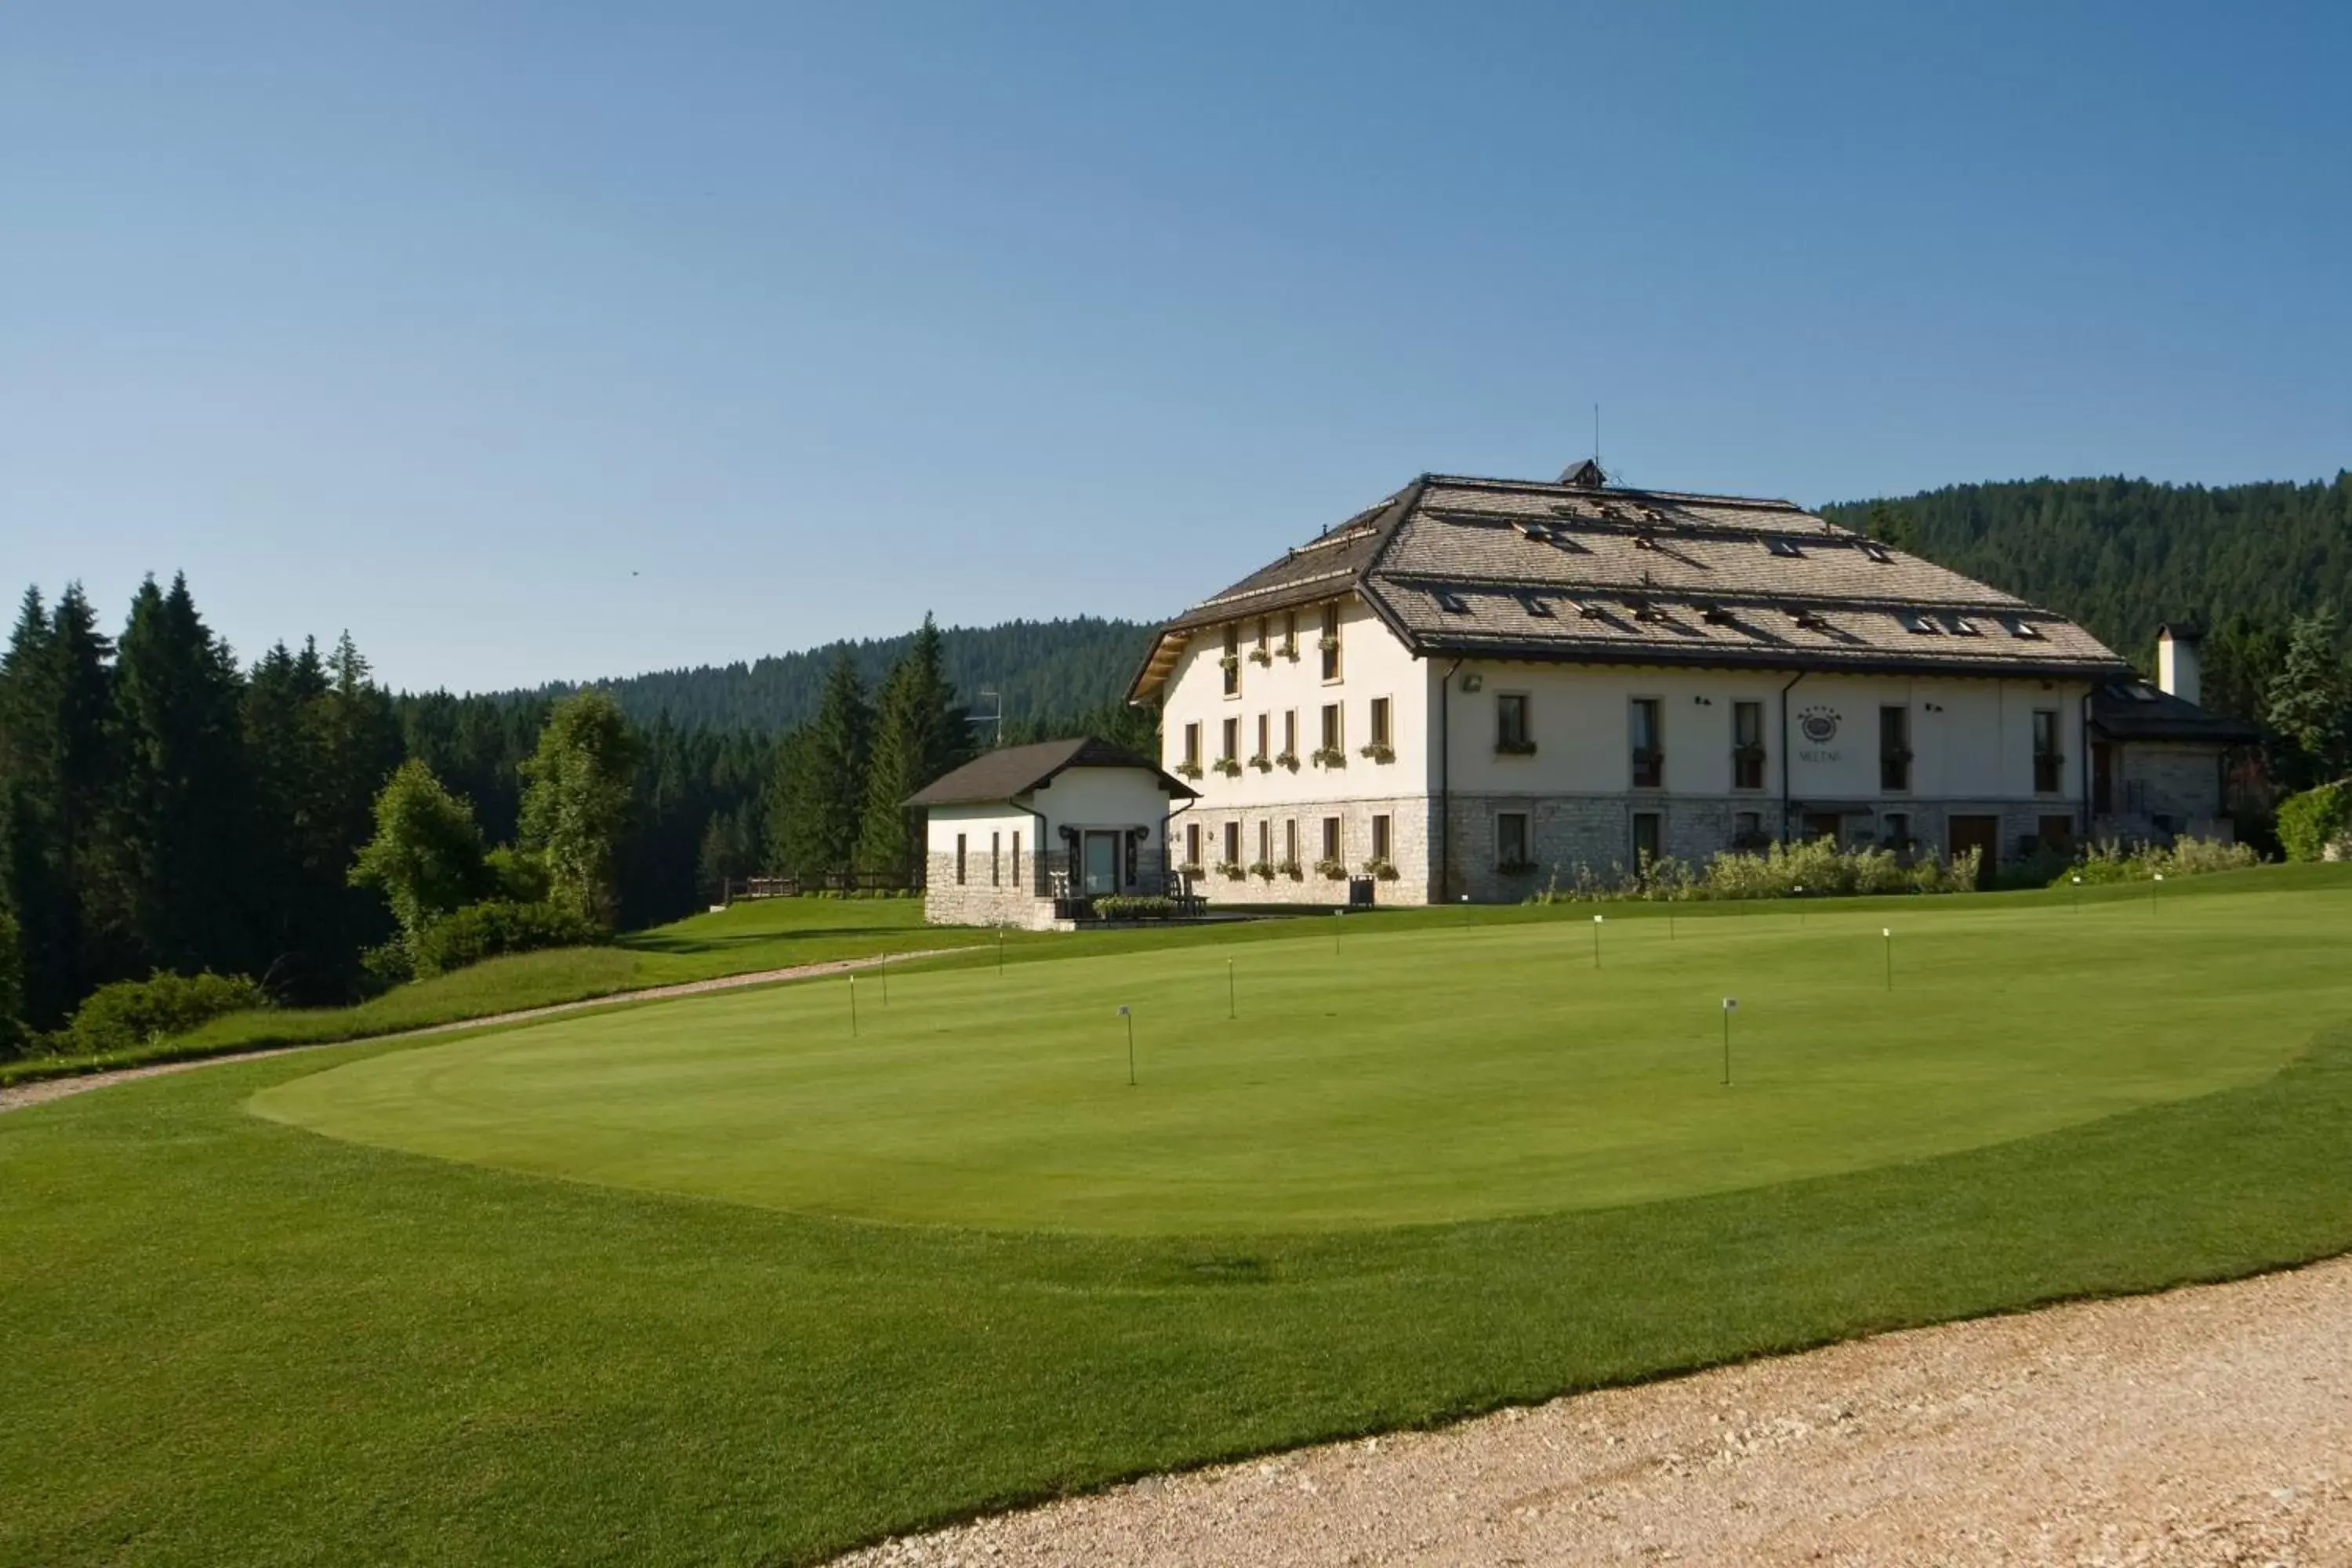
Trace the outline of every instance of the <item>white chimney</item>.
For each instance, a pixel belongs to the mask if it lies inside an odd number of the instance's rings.
[[[2201,691],[2199,630],[2187,625],[2177,626],[2168,625],[2159,627],[2158,641],[2158,685],[2163,691],[2192,704],[2200,703]]]

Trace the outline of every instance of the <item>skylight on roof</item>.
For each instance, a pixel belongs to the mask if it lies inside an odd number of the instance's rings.
[[[1864,541],[1861,545],[1864,552],[1872,561],[1880,563],[1892,563],[1894,560],[1893,552],[1885,546],[1874,541]]]
[[[2020,619],[2011,619],[2003,621],[2004,627],[2012,637],[2021,640],[2042,640],[2042,633],[2032,623]]]
[[[1769,536],[1765,541],[1769,552],[1773,555],[1787,558],[1802,558],[1802,552],[1794,540],[1781,536]]]
[[[1525,610],[1530,616],[1538,618],[1554,618],[1554,612],[1549,603],[1542,595],[1532,592],[1521,593],[1519,597]]]
[[[1790,612],[1793,622],[1800,629],[1823,631],[1828,630],[1828,624],[1823,617],[1812,610],[1800,607]]]
[[[1433,590],[1433,595],[1440,609],[1451,614],[1466,614],[1469,608],[1466,599],[1459,594],[1449,590]]]
[[[1936,622],[1925,615],[1916,612],[1906,611],[1898,613],[1896,617],[1906,629],[1916,635],[1938,635],[1942,629]]]
[[[1951,632],[1956,635],[1965,637],[1977,637],[1981,635],[1979,627],[1968,616],[1956,615],[1948,617],[1948,624]]]
[[[1552,539],[1552,533],[1549,525],[1539,522],[1529,522],[1518,524],[1518,531],[1527,538],[1535,542],[1549,543]]]

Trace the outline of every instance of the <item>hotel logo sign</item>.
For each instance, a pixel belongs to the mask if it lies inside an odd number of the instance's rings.
[[[1841,758],[1841,752],[1826,749],[1838,736],[1842,717],[1836,708],[1817,704],[1803,709],[1798,716],[1798,729],[1803,740],[1811,743],[1811,749],[1800,751],[1800,759],[1808,763],[1837,763]]]

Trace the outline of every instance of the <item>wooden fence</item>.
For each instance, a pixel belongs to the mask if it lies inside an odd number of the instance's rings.
[[[920,878],[895,872],[855,871],[826,873],[807,878],[791,877],[757,877],[728,880],[723,889],[723,902],[730,904],[736,900],[800,896],[806,893],[919,891]]]

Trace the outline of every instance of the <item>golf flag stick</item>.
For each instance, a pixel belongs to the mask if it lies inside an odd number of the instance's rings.
[[[1882,928],[1882,936],[1885,942],[1885,988],[1891,993],[1893,986],[1891,928]]]
[[[1117,1011],[1119,1015],[1126,1022],[1130,1088],[1137,1085],[1135,1060],[1134,1028],[1130,1008],[1123,1004]]]
[[[1722,999],[1723,1061],[1722,1084],[1727,1087],[1731,1084],[1731,1016],[1738,1005],[1736,997],[1726,996]]]
[[[849,988],[849,1005],[853,1039],[858,1037],[858,1022],[856,992],[856,973],[848,975]]]
[[[1229,1021],[1237,1017],[1237,1009],[1234,986],[1234,960],[1228,958]]]
[[[1604,916],[1597,912],[1593,917],[1593,966],[1597,971],[1601,965],[1601,937]]]

